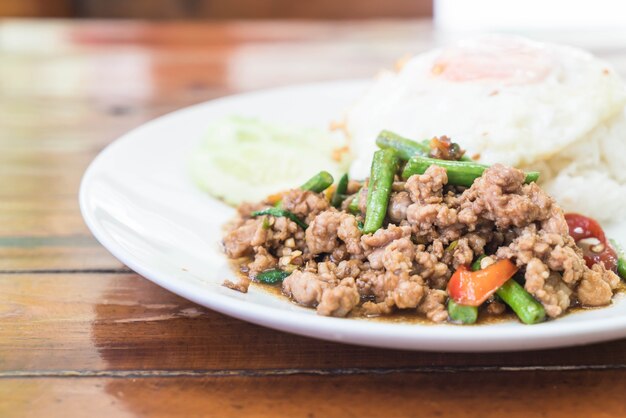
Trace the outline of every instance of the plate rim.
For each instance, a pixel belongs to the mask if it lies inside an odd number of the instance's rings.
[[[419,324],[379,322],[365,319],[322,317],[295,311],[286,316],[284,310],[277,307],[244,302],[212,292],[195,292],[196,284],[177,283],[159,271],[134,260],[132,254],[112,240],[90,211],[87,201],[90,183],[102,163],[142,131],[153,125],[176,119],[178,115],[210,105],[219,106],[221,102],[237,100],[301,88],[326,88],[362,84],[367,79],[342,79],[337,80],[298,84],[262,89],[225,96],[184,107],[149,120],[125,133],[104,147],[90,163],[81,180],[79,190],[79,206],[84,222],[97,240],[115,257],[138,274],[171,292],[217,312],[259,325],[281,331],[329,341],[374,347],[420,351],[465,352],[495,352],[545,349],[588,344],[626,337],[626,316],[578,320],[564,323],[553,321],[530,326],[522,325],[498,330],[498,336],[473,331],[489,325],[461,326],[450,324]],[[414,331],[408,335],[399,334],[403,331]]]

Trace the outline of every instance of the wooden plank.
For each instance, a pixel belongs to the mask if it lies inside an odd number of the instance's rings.
[[[0,2],[0,17],[40,17],[49,18],[68,17],[72,16],[71,0],[20,0],[18,1],[4,0]]]
[[[437,43],[429,23],[409,21],[332,24],[328,22],[186,24],[17,22],[4,23],[0,55],[0,274],[0,320],[0,416],[141,416],[204,415],[216,412],[225,416],[308,416],[479,415],[624,416],[623,395],[626,363],[626,340],[575,348],[518,353],[449,354],[384,350],[331,343],[282,333],[229,318],[186,301],[126,270],[90,237],[78,214],[77,191],[82,172],[96,153],[122,133],[170,110],[228,93],[285,84],[348,77],[368,77],[406,53],[420,51]],[[626,67],[623,50],[609,47],[600,51],[623,71]]]
[[[7,152],[2,157],[2,182],[0,182],[0,271],[41,270],[120,269],[123,265],[111,256],[93,237],[85,225],[80,214],[77,192],[82,174],[91,157],[70,155],[58,156],[49,154],[45,156],[38,156],[31,154],[26,162],[17,162],[13,152]]]
[[[493,370],[510,368],[585,369],[606,369],[626,367],[626,340],[583,347],[522,353],[452,354],[385,350],[339,344],[295,336],[253,325],[208,310],[174,295],[135,274],[97,274],[0,274],[0,371],[42,371],[173,370],[310,370],[409,369],[418,371],[451,369],[460,371],[468,369]]]
[[[370,30],[387,32],[386,39],[377,42],[369,36],[326,23],[276,25],[272,23],[203,25],[147,25],[127,22],[112,26],[103,23],[62,25],[12,22],[2,34],[8,39],[19,40],[19,51],[10,48],[11,42],[0,44],[0,92],[0,203],[0,271],[67,270],[115,270],[122,265],[96,244],[81,220],[77,200],[77,192],[83,172],[96,154],[118,136],[150,119],[175,109],[232,92],[279,84],[372,73],[405,51],[406,41],[388,46],[390,37],[397,40],[419,31],[423,24],[363,23]],[[234,75],[231,71],[232,60],[239,60],[238,69],[255,68],[250,73]],[[374,45],[370,54],[354,55],[355,44],[358,49]],[[46,46],[55,50],[53,60]],[[308,72],[300,72],[305,61]],[[419,42],[425,44],[429,38],[421,37]]]
[[[18,418],[39,416],[51,418],[93,417],[190,417],[209,416],[232,417],[399,417],[432,416],[460,418],[481,416],[486,418],[548,416],[557,418],[586,417],[623,417],[626,413],[623,395],[626,388],[626,371],[582,372],[433,373],[397,373],[382,375],[313,376],[309,375],[271,376],[264,375],[220,377],[209,376],[192,378],[178,377],[127,378],[109,377],[0,379],[0,415]]]
[[[432,16],[432,0],[390,0],[383,2],[364,2],[357,0],[347,0],[336,2],[327,0],[311,2],[294,2],[287,0],[204,0],[183,2],[175,0],[135,0],[131,2],[120,0],[111,0],[104,2],[93,0],[84,0],[80,5],[78,12],[81,17],[111,18],[194,19],[202,18],[221,19],[297,18],[312,19],[345,19],[399,17],[421,17]]]
[[[0,241],[4,243],[12,241],[19,241],[19,246],[0,247],[0,273],[55,272],[65,273],[80,272],[126,272],[130,270],[116,259],[92,237],[87,235],[59,237],[52,240],[36,238],[10,237],[3,237]],[[62,246],[56,245],[62,242]]]

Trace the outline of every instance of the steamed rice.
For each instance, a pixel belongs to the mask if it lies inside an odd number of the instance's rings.
[[[543,187],[557,200],[566,212],[577,212],[591,216],[601,221],[614,221],[626,218],[626,170],[623,157],[626,153],[626,109],[616,117],[598,126],[590,133],[577,142],[567,147],[550,158],[533,166],[541,171]]]
[[[364,96],[346,114],[345,129],[352,142],[352,152],[357,156],[349,171],[353,178],[367,178],[377,135],[384,128],[416,141],[446,134],[467,150],[468,154],[487,164],[498,162],[526,169],[541,170],[540,183],[555,197],[566,211],[575,211],[606,221],[626,217],[626,170],[622,169],[622,156],[626,154],[626,86],[610,65],[586,52],[566,46],[540,43],[516,37],[496,36],[464,41],[455,46],[420,54],[409,60],[399,72],[384,71]]]

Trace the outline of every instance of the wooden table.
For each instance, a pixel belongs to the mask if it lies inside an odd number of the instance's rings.
[[[5,21],[0,25],[0,417],[39,417],[239,416],[301,417],[404,416],[624,416],[626,412],[626,340],[562,350],[490,354],[452,354],[383,350],[337,344],[290,335],[245,323],[197,306],[160,288],[129,270],[97,243],[82,222],[76,199],[80,178],[91,159],[120,134],[152,118],[175,109],[237,91],[315,80],[369,76],[404,54],[421,51],[448,38],[434,32],[428,22],[310,23],[281,22],[202,24],[92,23]],[[591,47],[625,73],[626,53],[619,37],[579,34],[570,41]]]

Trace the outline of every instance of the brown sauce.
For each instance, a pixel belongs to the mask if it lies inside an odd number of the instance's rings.
[[[430,320],[423,314],[414,310],[397,310],[389,315],[373,316],[365,316],[361,306],[356,306],[347,317],[351,319],[393,323],[415,324],[426,325],[441,325]],[[508,306],[503,314],[492,314],[483,308],[479,308],[478,318],[475,324],[458,324],[462,326],[470,326],[483,325],[514,321],[517,321],[517,316]],[[282,288],[280,283],[274,284],[266,284],[252,281],[251,286],[293,303],[292,300],[282,293]],[[231,260],[231,265],[234,272],[239,276],[246,278],[247,274],[241,270],[251,260],[244,258],[242,259]],[[600,309],[604,307],[583,307],[579,305],[575,305],[570,307],[566,313],[559,318],[572,313]],[[621,280],[619,287],[615,290],[615,294],[620,293],[626,293],[626,284]],[[449,322],[450,325],[458,325],[453,323]]]
[[[404,323],[426,325],[440,325],[430,320],[423,314],[414,310],[404,309],[406,310],[396,310],[391,314],[372,317],[364,315],[361,306],[356,306],[350,313],[347,318],[361,320],[365,320],[381,322],[398,323]],[[499,315],[493,315],[484,310],[479,310],[479,316],[476,324],[489,324],[514,320],[516,319],[515,314],[508,310]],[[252,281],[251,286],[293,303],[293,301],[283,294],[280,284],[270,285]]]

